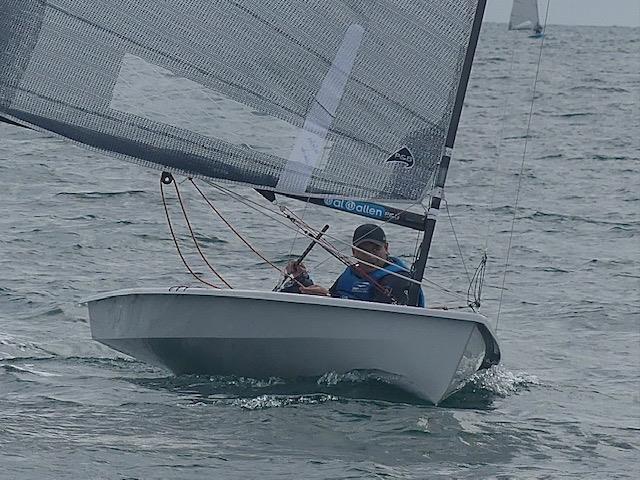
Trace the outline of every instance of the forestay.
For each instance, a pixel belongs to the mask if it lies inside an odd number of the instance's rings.
[[[0,116],[40,128],[127,160],[188,175],[222,179],[261,188],[308,196],[413,201],[426,197],[443,152],[478,0],[233,0],[212,2],[207,0],[4,0],[0,5]]]
[[[533,30],[540,26],[537,0],[514,0],[511,12],[509,24],[509,30]]]

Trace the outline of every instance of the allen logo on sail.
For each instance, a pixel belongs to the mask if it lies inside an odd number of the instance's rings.
[[[402,148],[390,156],[384,163],[391,162],[399,162],[403,164],[405,168],[412,168],[415,164],[413,156],[410,150],[406,147],[402,147]]]

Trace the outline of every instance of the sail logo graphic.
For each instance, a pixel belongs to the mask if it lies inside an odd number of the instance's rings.
[[[383,206],[372,203],[328,198],[324,200],[324,204],[328,207],[373,218],[380,219],[384,219],[386,216],[386,210]]]
[[[406,147],[402,147],[402,148],[390,156],[385,162],[386,163],[395,162],[399,162],[403,164],[405,168],[409,169],[413,167],[415,164],[414,158],[410,150]]]

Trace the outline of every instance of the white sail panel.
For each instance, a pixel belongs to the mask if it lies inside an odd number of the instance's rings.
[[[217,178],[262,188],[312,196],[413,201],[424,198],[444,148],[478,0],[231,0],[212,2],[205,0],[4,0],[0,5],[0,114],[130,161],[196,176]]]
[[[350,25],[334,61],[325,77],[304,121],[303,130],[297,137],[295,145],[291,152],[284,170],[280,175],[276,189],[281,192],[304,193],[311,179],[312,174],[324,152],[328,134],[344,91],[349,76],[352,70],[355,57],[362,41],[363,29],[360,25]]]
[[[537,0],[514,0],[512,7],[509,24],[509,30],[535,30],[540,28],[538,5]]]
[[[216,138],[238,147],[247,146],[254,150],[271,155],[286,157],[293,148],[296,136],[305,131],[294,125],[270,116],[263,115],[254,109],[231,98],[220,92],[215,92],[187,78],[175,75],[168,70],[148,63],[143,59],[127,53],[123,58],[109,106],[115,112],[126,113],[177,128],[186,129],[207,138]],[[145,95],[144,101],[140,101],[140,91],[143,84],[145,91],[154,93]],[[251,125],[251,129],[247,129],[247,125]]]

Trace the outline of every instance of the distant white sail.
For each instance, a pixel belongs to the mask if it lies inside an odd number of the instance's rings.
[[[528,30],[541,31],[541,26],[540,25],[537,0],[514,0],[513,3],[509,24],[509,30]]]
[[[55,133],[108,154],[149,166],[195,176],[221,179],[261,188],[309,196],[416,201],[427,195],[443,152],[479,0],[385,0],[371,1],[313,0],[181,0],[109,0],[1,0],[0,5],[0,116]]]

